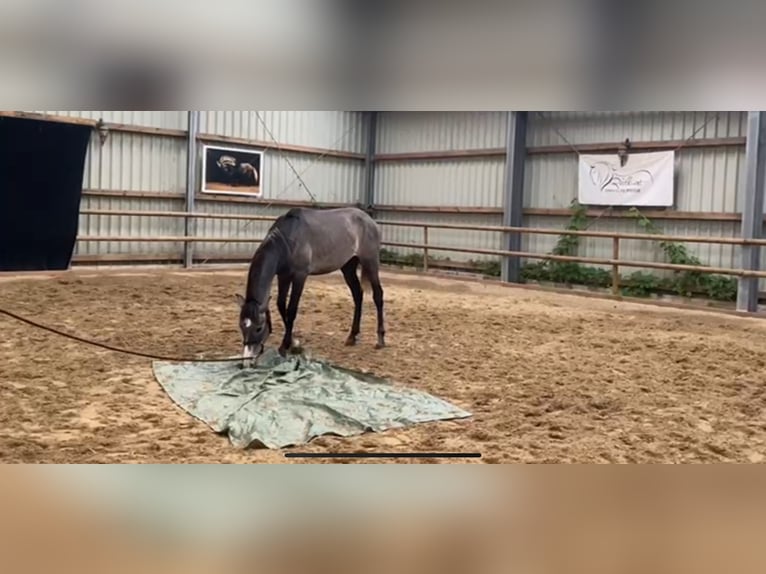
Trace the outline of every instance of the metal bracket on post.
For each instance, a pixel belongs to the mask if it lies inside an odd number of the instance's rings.
[[[742,226],[741,230],[743,239],[757,239],[762,238],[764,209],[764,187],[766,183],[766,112],[748,112],[744,184],[742,211]],[[759,279],[755,277],[738,277],[737,310],[743,312],[756,312],[758,308],[758,289]],[[741,267],[746,270],[759,270],[761,246],[741,245],[742,263]]]
[[[100,146],[103,147],[108,137],[109,133],[108,127],[107,127],[105,122],[104,122],[103,118],[99,118],[98,122],[96,124],[96,128],[98,132],[99,138]]]
[[[185,209],[187,213],[194,212],[195,206],[195,197],[197,188],[198,160],[198,150],[197,139],[199,131],[199,111],[188,111],[187,159],[187,175],[185,201]],[[184,241],[184,268],[191,268],[193,265],[194,254],[193,250],[194,244],[188,241]],[[184,219],[184,236],[188,237],[193,235],[194,227],[192,218],[187,215]]]
[[[622,144],[618,148],[618,157],[620,161],[620,165],[624,167],[627,163],[632,144],[629,138],[626,138]]]
[[[507,119],[506,159],[504,177],[503,226],[523,227],[523,203],[524,169],[526,158],[526,140],[528,116],[528,112],[507,112]],[[505,282],[520,282],[521,276],[521,266],[519,257],[505,257],[502,262],[501,273],[501,279]],[[521,233],[517,232],[505,233],[505,249],[511,251],[521,251]]]

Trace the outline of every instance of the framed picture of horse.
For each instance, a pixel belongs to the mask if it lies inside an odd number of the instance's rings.
[[[211,194],[244,195],[254,197],[262,197],[263,191],[262,185],[263,177],[263,152],[257,150],[206,145],[203,147],[202,192]]]

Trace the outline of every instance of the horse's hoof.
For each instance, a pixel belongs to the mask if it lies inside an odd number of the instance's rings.
[[[356,337],[351,337],[351,336],[347,338],[345,342],[345,346],[355,346],[357,342]]]
[[[382,342],[378,342],[375,346],[375,349],[378,350],[385,348],[386,344]]]
[[[281,357],[286,357],[287,351],[287,350],[284,346],[280,346],[278,349],[278,352]]]
[[[303,349],[300,343],[297,339],[293,339],[290,346],[289,351],[292,354],[301,354],[303,350]]]

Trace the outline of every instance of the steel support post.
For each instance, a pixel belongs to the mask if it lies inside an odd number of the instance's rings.
[[[375,163],[374,158],[376,151],[377,123],[378,119],[378,113],[373,111],[366,114],[367,118],[368,137],[365,162],[365,185],[362,198],[362,207],[369,211],[374,208],[375,200]]]
[[[764,187],[766,183],[766,112],[748,112],[744,186],[741,195],[743,199],[741,235],[743,239],[757,239],[762,237],[764,210]],[[756,312],[758,307],[758,289],[759,279],[755,277],[740,277],[738,281],[737,310],[744,312]],[[741,267],[746,270],[760,270],[760,246],[742,245],[741,250]]]
[[[197,139],[199,131],[199,111],[188,111],[187,157],[187,170],[185,204],[185,209],[187,213],[194,212],[195,206],[195,198],[198,180],[198,148]],[[184,267],[189,268],[193,267],[194,249],[194,243],[188,241],[184,243]],[[188,216],[184,218],[184,235],[187,237],[194,235],[194,220]]]
[[[526,157],[526,140],[528,117],[528,112],[508,112],[507,119],[506,154],[504,177],[503,226],[519,227],[523,226],[523,207],[524,169]],[[502,262],[501,273],[501,279],[506,282],[520,282],[521,274],[521,265],[518,257],[505,257]],[[504,249],[512,251],[521,251],[522,236],[518,231],[504,234]]]

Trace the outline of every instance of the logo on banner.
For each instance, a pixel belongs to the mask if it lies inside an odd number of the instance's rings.
[[[619,192],[632,193],[639,193],[655,182],[651,172],[646,169],[641,169],[630,171],[623,167],[616,167],[604,161],[600,161],[591,166],[590,174],[593,184],[599,187],[602,192],[613,193]]]
[[[673,151],[662,152],[632,153],[625,164],[618,155],[580,155],[579,163],[578,201],[584,205],[634,206],[672,206],[674,202],[674,176],[675,164]]]

